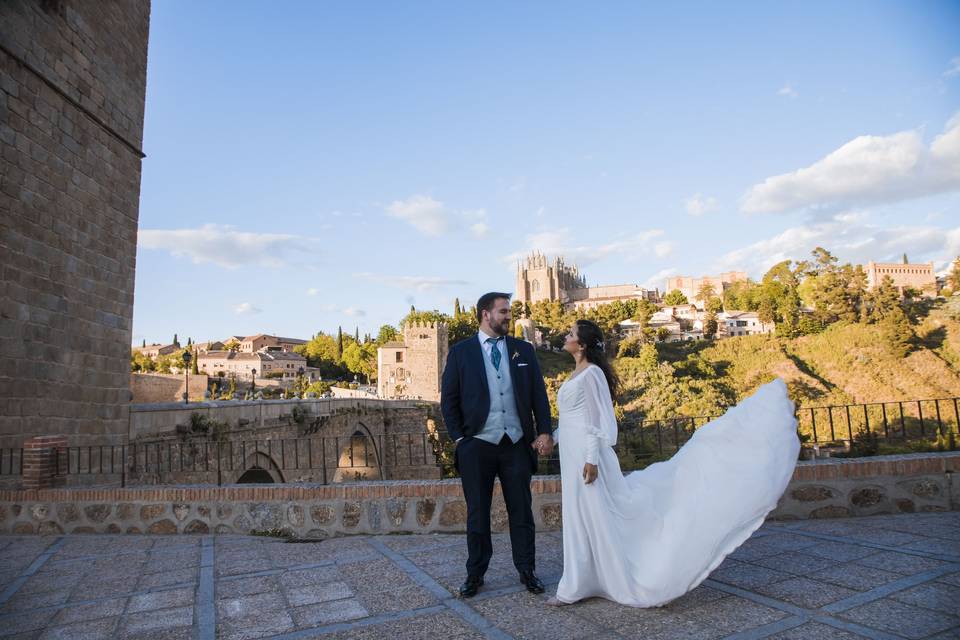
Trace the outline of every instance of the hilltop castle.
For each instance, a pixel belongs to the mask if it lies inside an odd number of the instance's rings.
[[[580,273],[577,265],[567,265],[561,255],[551,260],[539,253],[528,257],[517,265],[517,279],[514,299],[526,303],[535,303],[541,301],[559,301],[565,305],[581,309],[587,309],[619,300],[647,299],[653,301],[659,300],[659,290],[649,290],[633,284],[587,287],[585,276]]]

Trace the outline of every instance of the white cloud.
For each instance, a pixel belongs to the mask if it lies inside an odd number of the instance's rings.
[[[904,252],[912,262],[932,261],[936,264],[942,264],[960,254],[960,227],[950,229],[942,227],[915,225],[901,225],[885,227],[871,223],[867,214],[856,212],[847,212],[833,216],[828,220],[789,228],[779,234],[725,254],[716,265],[716,270],[741,269],[758,278],[774,264],[784,260],[804,260],[810,258],[810,252],[818,246],[823,246],[844,262],[863,264],[871,260],[878,262],[899,261]]]
[[[960,75],[960,56],[952,58],[949,62],[949,66],[948,70],[943,73],[943,77],[951,77]]]
[[[798,93],[789,83],[777,90],[777,95],[778,95],[794,99],[798,97]]]
[[[324,313],[335,314],[341,314],[352,317],[362,317],[366,316],[366,311],[362,309],[353,306],[343,307],[333,303],[325,303],[318,306],[317,310]]]
[[[641,286],[647,289],[659,289],[661,292],[665,290],[666,282],[668,278],[674,275],[679,271],[675,268],[667,268],[659,271],[642,283]]]
[[[473,236],[478,239],[483,239],[487,237],[489,233],[489,226],[484,222],[479,222],[470,226],[470,231]]]
[[[654,245],[654,254],[658,257],[664,257],[668,255],[672,252],[673,247],[672,243],[664,241],[666,242],[659,242]]]
[[[311,288],[307,289],[306,294],[309,296],[314,296],[318,294],[319,290],[316,288]]]
[[[243,232],[226,225],[208,224],[195,229],[154,230],[144,229],[139,231],[138,244],[139,248],[166,250],[176,257],[188,257],[195,263],[212,263],[232,270],[242,266],[254,266],[277,269],[294,264],[302,264],[313,261],[321,245],[320,240],[297,235]]]
[[[234,312],[239,315],[251,315],[261,313],[262,310],[254,306],[248,302],[244,302],[234,307]]]
[[[354,276],[360,278],[371,281],[406,290],[413,290],[425,292],[448,286],[457,286],[471,284],[464,280],[424,276],[402,276],[382,275],[364,272],[362,273],[355,273]]]
[[[579,244],[568,227],[535,233],[527,236],[524,248],[505,256],[504,261],[512,265],[534,252],[554,256],[563,256],[568,263],[575,263],[581,267],[607,257],[616,256],[627,262],[634,261],[652,254],[660,258],[672,252],[672,244],[663,240],[658,241],[664,234],[663,230],[654,229],[627,236],[609,243],[597,245]]]
[[[763,183],[754,186],[743,196],[742,211],[749,213],[780,212],[799,209],[853,206],[875,203],[888,203],[960,189],[960,113],[948,122],[944,132],[936,137],[928,147],[924,144],[918,131],[904,131],[888,136],[859,136],[810,166],[790,173],[767,178]]]
[[[487,223],[487,213],[484,209],[464,210],[451,210],[441,202],[429,196],[415,195],[403,201],[394,201],[387,208],[387,213],[391,216],[405,221],[427,236],[439,236],[465,228],[476,238],[484,238],[489,230]]]
[[[714,197],[702,196],[699,192],[686,200],[685,205],[687,213],[694,216],[701,216],[716,209],[717,205],[717,201]]]
[[[422,233],[431,236],[437,236],[446,233],[450,228],[450,214],[445,208],[442,202],[436,200],[429,196],[415,195],[403,201],[395,201],[387,207],[388,214],[409,223]]]

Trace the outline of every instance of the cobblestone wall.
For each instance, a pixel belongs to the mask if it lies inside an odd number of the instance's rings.
[[[0,533],[114,532],[119,533],[222,533],[283,532],[302,537],[324,537],[365,533],[403,533],[456,532],[465,531],[466,507],[458,480],[376,482],[336,485],[286,485],[210,487],[173,487],[99,490],[83,489],[56,489],[32,491],[0,491]],[[960,510],[960,499],[952,476],[960,467],[960,453],[928,454],[800,464],[779,508],[770,517],[783,519],[840,517],[886,513]],[[560,477],[535,477],[532,484],[535,519],[539,530],[559,530],[562,522]],[[491,523],[495,532],[507,531],[507,515],[499,492],[494,501]]]
[[[139,198],[150,1],[3,0],[0,4],[0,206],[0,253],[3,257],[0,284],[0,447],[19,446],[32,435],[67,434],[71,445],[122,441],[126,435],[129,394],[129,359]]]

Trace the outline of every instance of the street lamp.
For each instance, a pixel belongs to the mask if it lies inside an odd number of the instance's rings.
[[[305,396],[306,390],[303,378],[305,371],[304,367],[300,366],[298,369],[298,389],[301,398]]]
[[[183,396],[185,405],[189,403],[189,372],[192,356],[190,352],[185,350],[183,353],[182,358],[184,364],[185,380],[185,388]]]
[[[255,392],[256,387],[255,382],[256,370],[255,368],[251,368],[251,393]]]

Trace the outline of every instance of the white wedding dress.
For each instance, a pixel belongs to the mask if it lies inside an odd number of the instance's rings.
[[[794,407],[780,378],[759,388],[755,394],[696,431],[689,441],[669,460],[623,476],[613,446],[616,442],[617,426],[605,377],[599,367],[591,365],[564,383],[558,392],[559,426],[554,435],[559,444],[562,480],[563,575],[557,589],[557,600],[569,603],[596,596],[634,607],[661,606],[694,588],[763,523],[765,517],[776,505],[792,475],[799,451]],[[581,476],[585,461],[599,465],[598,480],[587,486]]]

